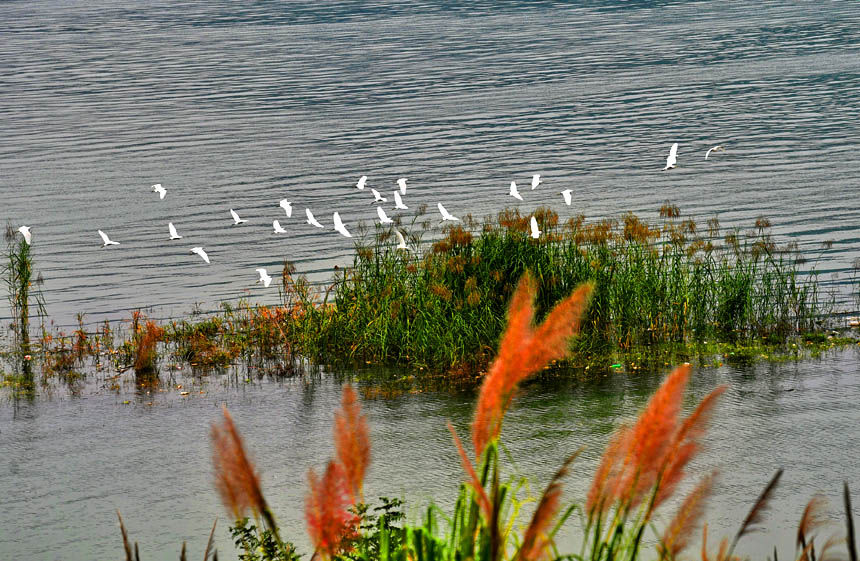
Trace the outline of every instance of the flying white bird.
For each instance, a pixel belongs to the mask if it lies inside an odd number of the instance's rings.
[[[100,230],[98,230],[98,232],[104,243],[103,242],[103,247],[105,247],[111,245],[120,245],[119,242],[112,241],[108,238],[107,234]]]
[[[393,220],[389,218],[385,212],[382,207],[377,207],[377,211],[379,218],[381,224],[388,224],[393,223]]]
[[[282,199],[279,204],[280,207],[284,209],[288,218],[291,217],[292,213],[292,207],[290,202],[286,199]]]
[[[315,226],[319,228],[324,228],[322,224],[319,223],[315,218],[310,210],[311,209],[306,208],[307,222],[309,224]]]
[[[405,195],[407,186],[406,184],[407,180],[406,178],[398,178],[397,182],[399,186],[400,192],[403,195]]]
[[[29,245],[31,244],[31,236],[30,227],[26,226],[22,226],[18,228],[18,232],[20,232],[24,238],[25,242]]]
[[[531,190],[533,190],[541,183],[540,176],[539,174],[534,174],[532,178],[531,186]]]
[[[678,143],[674,143],[671,148],[666,162],[666,167],[661,171],[664,171],[675,168],[675,166],[677,159],[677,155]]]
[[[166,195],[166,189],[163,188],[162,184],[158,184],[152,185],[152,191],[159,194],[160,201],[164,199]]]
[[[542,232],[539,230],[536,218],[532,216],[530,221],[531,231],[531,237],[535,239],[539,238]]]
[[[280,224],[278,220],[274,220],[273,223],[273,227],[275,235],[276,234],[282,233],[286,233],[286,231]]]
[[[561,192],[562,196],[563,195],[566,205],[570,206],[572,202],[572,191],[571,189],[567,189]]]
[[[352,236],[348,231],[342,221],[340,217],[338,212],[334,212],[333,215],[334,229],[341,234],[347,238],[351,238]]]
[[[247,220],[243,219],[241,219],[237,213],[232,209],[230,209],[230,212],[232,217],[234,221],[234,225],[238,225],[247,222]]]
[[[178,234],[178,233],[175,227],[172,222],[169,222],[168,226],[170,235],[170,239],[173,240],[181,239],[183,237]]]
[[[265,287],[269,287],[272,281],[272,277],[268,274],[265,268],[258,268],[254,270],[259,273],[260,279],[256,282],[262,282]]]
[[[512,180],[510,187],[510,196],[511,196],[521,201],[523,201],[522,197],[518,191],[516,183]]]
[[[396,191],[394,193],[395,205],[395,209],[405,210],[409,208],[403,203],[400,192]]]
[[[371,191],[374,196],[375,200],[374,202],[387,202],[387,199],[382,196],[381,195],[376,189],[371,188]]]
[[[444,207],[442,203],[438,203],[437,206],[442,217],[443,221],[459,221],[460,219],[450,214]]]
[[[362,175],[364,176],[361,176],[356,185],[356,187],[360,190],[364,190],[367,179],[367,176]]]
[[[210,263],[208,256],[202,247],[195,247],[190,250],[190,253],[194,253],[198,255],[208,264]]]
[[[712,147],[706,153],[705,159],[707,160],[711,152],[719,152],[724,151],[724,147],[720,145]]]
[[[401,232],[399,230],[395,229],[395,233],[399,241],[399,243],[396,249],[400,249],[409,250],[405,239]]]

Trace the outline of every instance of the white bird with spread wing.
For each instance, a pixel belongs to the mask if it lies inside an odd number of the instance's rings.
[[[166,190],[160,183],[158,184],[152,185],[152,191],[159,194],[160,201],[164,199],[166,195]]]
[[[400,192],[403,196],[404,194],[405,196],[407,185],[406,186],[407,178],[398,178],[397,182],[399,186]]]
[[[403,210],[407,210],[409,208],[403,203],[400,192],[396,191],[392,194],[394,194],[395,204],[395,209]]]
[[[273,229],[275,234],[278,234],[287,233],[285,229],[281,226],[278,220],[274,220],[273,223]]]
[[[24,239],[27,244],[27,245],[31,245],[31,236],[30,227],[26,226],[20,226],[17,231],[20,232]]]
[[[393,220],[389,218],[385,212],[382,207],[377,207],[377,213],[381,224],[389,224],[393,223]]]
[[[179,235],[175,227],[172,222],[169,222],[168,227],[170,236],[170,240],[175,240],[182,239],[182,236]]]
[[[310,209],[306,208],[307,222],[309,224],[319,228],[324,228],[323,225],[318,222],[315,218]]]
[[[511,196],[521,201],[523,201],[522,197],[518,191],[516,183],[513,180],[510,185],[510,196]]]
[[[397,248],[398,249],[409,250],[405,239],[401,232],[399,230],[395,229],[395,233],[399,241]]]
[[[707,160],[709,156],[712,152],[721,152],[725,150],[723,146],[722,145],[718,145],[711,148],[706,152],[705,159]]]
[[[334,229],[341,234],[347,238],[351,238],[352,236],[348,231],[342,221],[340,216],[338,212],[334,212],[333,217]]]
[[[532,216],[530,221],[531,231],[531,238],[538,239],[542,233],[539,229],[536,218]]]
[[[541,183],[540,176],[539,174],[534,174],[532,178],[531,186],[531,190],[534,190]]]
[[[272,277],[268,274],[265,268],[256,268],[255,271],[258,272],[260,277],[257,283],[263,283],[264,287],[269,287],[272,281]]]
[[[367,179],[367,176],[363,175],[364,176],[361,176],[356,185],[356,187],[360,190],[364,190]]]
[[[103,241],[103,246],[101,247],[104,247],[112,245],[121,245],[117,242],[110,240],[108,236],[103,231],[99,230],[98,229],[98,234],[99,234]]]
[[[455,216],[451,215],[440,202],[436,205],[439,211],[442,216],[442,221],[459,221],[460,219]]]
[[[571,189],[567,189],[561,192],[567,206],[570,206],[572,202],[572,191]]]
[[[675,168],[677,160],[677,155],[678,143],[674,143],[671,148],[666,162],[666,167],[661,171],[664,171]]]
[[[203,248],[198,246],[198,247],[191,248],[190,253],[194,253],[198,255],[208,264],[210,263],[210,260]]]
[[[287,217],[291,217],[292,213],[292,206],[290,202],[286,199],[282,199],[279,204],[280,207],[284,209]]]
[[[247,220],[243,219],[241,219],[237,213],[232,209],[230,209],[230,213],[234,221],[234,225],[238,225],[247,222]]]
[[[374,202],[387,202],[387,199],[382,196],[376,189],[372,188],[371,187],[371,191],[374,197]]]

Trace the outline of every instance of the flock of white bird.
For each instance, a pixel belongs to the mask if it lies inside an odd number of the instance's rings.
[[[397,179],[398,190],[393,192],[394,210],[408,210],[408,206],[404,204],[402,197],[406,195],[407,187],[407,178]],[[348,238],[352,237],[342,220],[338,212],[333,212],[332,219],[335,231]],[[678,142],[671,146],[663,171],[675,169],[677,161]],[[254,270],[259,274],[258,282],[267,287],[271,286],[272,278],[263,267]],[[436,204],[443,221],[459,221],[459,218],[449,213],[441,202]],[[382,206],[377,206],[377,213],[380,223],[384,225],[394,223]],[[310,208],[305,208],[307,224],[323,229],[324,227],[314,216]],[[397,249],[409,250],[405,237],[399,229],[393,228],[398,240]],[[531,237],[537,239],[542,235],[536,219],[533,215],[530,220]],[[210,259],[203,247],[198,246],[191,248],[190,252],[198,255],[209,265]],[[101,230],[97,231],[103,242],[102,247],[120,245],[120,243],[112,240]],[[286,199],[282,199],[279,204],[288,218],[292,218],[292,204]],[[520,201],[524,200],[515,182],[511,181],[509,195]],[[375,204],[384,203],[389,201],[376,189],[370,188]],[[165,198],[167,191],[161,184],[156,184],[151,187],[153,192],[158,194],[160,201]],[[248,222],[241,218],[235,210],[229,209],[234,227]],[[24,238],[27,244],[31,243],[31,229],[27,226],[21,226],[18,230]],[[170,240],[182,239],[173,223],[169,221],[168,226]],[[572,205],[572,189],[567,189],[560,192],[566,205]],[[277,219],[272,222],[275,235],[288,233]],[[539,174],[534,174],[531,183],[531,190],[535,190],[542,182]],[[706,161],[712,153],[724,151],[724,147],[719,145],[711,148],[705,154]],[[357,189],[364,190],[368,179],[367,175],[361,177],[356,184]]]

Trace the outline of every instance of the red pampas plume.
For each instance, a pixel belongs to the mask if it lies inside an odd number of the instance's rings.
[[[371,460],[370,447],[370,436],[368,424],[365,416],[361,414],[361,410],[355,390],[349,385],[345,385],[343,391],[341,409],[335,413],[334,438],[337,457],[342,467],[353,500],[363,500],[362,487],[365,474]]]
[[[352,502],[346,478],[341,465],[330,460],[321,480],[311,468],[308,473],[309,491],[306,498],[305,513],[308,533],[318,553],[326,560],[339,553],[356,535],[357,516],[349,511]]]

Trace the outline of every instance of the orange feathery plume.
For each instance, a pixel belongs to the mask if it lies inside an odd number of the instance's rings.
[[[728,538],[723,538],[720,543],[719,549],[717,555],[712,559],[709,557],[707,549],[707,522],[703,526],[703,534],[701,552],[701,557],[702,561],[726,561],[728,554],[728,547],[729,545]]]
[[[213,446],[213,462],[215,470],[216,487],[225,506],[238,518],[248,509],[258,513],[267,512],[267,506],[260,486],[259,477],[245,451],[242,439],[228,411],[225,407],[223,411],[224,421],[221,427],[213,423],[211,431]]]
[[[480,479],[466,453],[461,441],[458,436],[454,427],[449,420],[447,427],[451,433],[460,456],[463,467],[469,477],[471,485],[476,494],[478,503],[481,509],[488,520],[492,520],[492,506]]]
[[[811,542],[810,535],[826,522],[823,511],[826,505],[826,499],[820,495],[815,495],[810,500],[806,506],[802,515],[797,534],[797,545],[801,548],[806,548],[807,542]]]
[[[622,425],[611,438],[603,455],[600,463],[595,473],[591,487],[587,496],[586,511],[590,519],[596,509],[603,513],[610,505],[610,501],[615,497],[611,496],[614,490],[609,488],[612,482],[617,482],[624,459],[630,446],[632,434],[632,427]]]
[[[498,353],[481,388],[472,428],[473,443],[478,457],[482,454],[487,444],[500,434],[502,421],[518,383],[553,360],[564,357],[568,351],[567,344],[569,338],[578,332],[581,315],[587,306],[593,287],[591,283],[582,285],[570,296],[559,303],[536,330],[531,325],[534,315],[533,303],[536,290],[535,284],[530,274],[525,272],[512,298],[508,314],[508,325],[501,339]]]
[[[562,492],[561,480],[567,475],[570,465],[579,455],[584,448],[580,448],[564,462],[560,469],[558,470],[545,490],[531,519],[530,523],[523,536],[523,541],[516,559],[520,561],[537,561],[542,557],[550,543],[546,533],[559,509]]]
[[[343,391],[341,409],[335,413],[334,438],[337,457],[343,469],[353,500],[359,499],[363,500],[362,487],[364,477],[370,462],[370,440],[368,424],[365,416],[361,414],[361,408],[355,391],[351,385],[345,385]]]
[[[683,502],[669,525],[665,531],[658,547],[662,558],[673,559],[687,547],[691,533],[697,525],[704,511],[706,501],[711,491],[715,474],[711,473],[703,479]]]
[[[311,468],[308,473],[309,491],[306,498],[305,513],[308,532],[316,548],[316,552],[326,559],[336,555],[346,543],[356,536],[357,516],[348,510],[352,504],[346,478],[341,465],[332,460],[328,464],[321,480]]]

